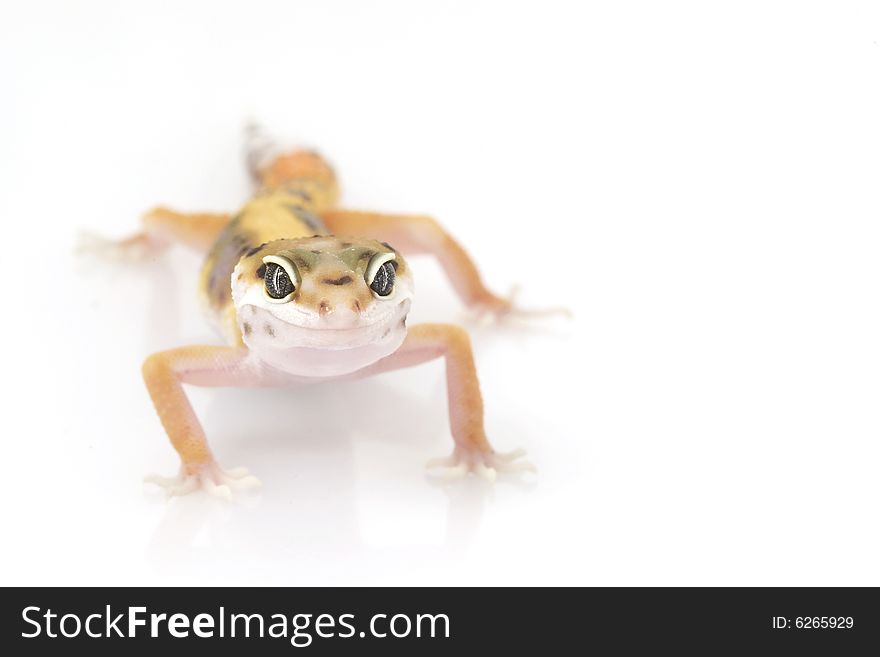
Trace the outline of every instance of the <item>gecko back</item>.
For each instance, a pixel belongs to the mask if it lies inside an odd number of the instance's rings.
[[[232,345],[242,344],[231,295],[231,276],[240,259],[267,242],[283,239],[291,239],[330,234],[329,230],[318,216],[319,212],[334,205],[338,195],[336,176],[329,164],[316,152],[305,150],[295,150],[272,157],[265,166],[254,165],[254,156],[248,155],[258,187],[253,197],[231,220],[217,238],[205,259],[200,275],[199,288],[203,304],[211,321]]]

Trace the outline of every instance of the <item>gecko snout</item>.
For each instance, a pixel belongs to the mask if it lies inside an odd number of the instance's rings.
[[[331,328],[338,327],[344,327],[361,324],[363,319],[363,311],[367,306],[369,302],[357,294],[328,294],[320,298],[316,306],[317,313],[323,324]]]

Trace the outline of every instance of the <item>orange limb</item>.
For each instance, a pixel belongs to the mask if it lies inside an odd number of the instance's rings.
[[[252,385],[259,380],[258,373],[246,365],[247,349],[210,346],[190,346],[152,354],[143,364],[143,376],[159,418],[171,442],[181,459],[181,468],[177,477],[166,478],[153,476],[146,480],[164,487],[172,494],[184,494],[200,488],[221,497],[229,498],[233,488],[245,488],[259,483],[243,469],[224,471],[218,466],[211,452],[201,425],[183,389],[184,383],[208,386]]]
[[[417,365],[441,357],[445,358],[448,403],[450,427],[455,446],[452,457],[431,461],[428,467],[442,467],[445,475],[460,476],[470,471],[492,480],[497,472],[535,471],[528,461],[519,460],[525,453],[520,450],[505,454],[496,452],[487,438],[484,427],[484,406],[469,336],[463,328],[448,324],[421,324],[410,328],[403,344],[397,351],[357,374],[358,378],[383,372]]]
[[[230,220],[230,213],[180,213],[164,207],[157,207],[146,213],[142,219],[144,228],[143,232],[133,236],[130,240],[146,239],[165,243],[174,242],[180,243],[200,252],[207,252]]]
[[[129,237],[117,240],[108,239],[88,233],[81,234],[79,250],[109,257],[139,259],[163,250],[172,243],[181,243],[201,253],[207,253],[214,242],[230,221],[230,215],[225,213],[201,213],[183,214],[166,208],[158,207],[145,214],[142,218],[143,229]]]

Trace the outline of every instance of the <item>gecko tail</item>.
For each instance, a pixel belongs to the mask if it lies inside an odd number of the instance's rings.
[[[254,120],[249,120],[244,126],[244,153],[245,161],[250,178],[255,186],[261,186],[262,182],[263,172],[280,153],[277,143],[268,133],[261,124]]]
[[[271,189],[280,187],[295,188],[311,207],[316,210],[334,205],[338,197],[338,186],[334,170],[326,160],[314,150],[301,146],[281,145],[273,138],[256,122],[250,120],[245,127],[245,158],[250,177],[258,189]]]

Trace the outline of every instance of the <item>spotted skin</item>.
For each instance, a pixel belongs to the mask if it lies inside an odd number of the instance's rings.
[[[483,429],[483,402],[467,332],[453,325],[428,324],[406,327],[413,292],[412,275],[404,254],[429,253],[436,256],[465,305],[505,312],[510,304],[486,289],[466,252],[430,218],[384,215],[335,209],[338,188],[332,168],[312,151],[296,151],[278,156],[258,171],[259,187],[251,199],[237,214],[182,214],[161,207],[144,217],[144,232],[120,242],[118,248],[150,246],[158,249],[176,240],[207,252],[199,279],[200,298],[210,317],[229,343],[227,347],[194,345],[152,354],[144,363],[143,376],[160,420],[182,462],[177,477],[149,479],[177,495],[203,489],[223,497],[256,481],[243,471],[220,469],[182,386],[289,386],[329,380],[360,378],[441,358],[445,360],[451,431],[455,446],[452,456],[439,464],[452,474],[474,472],[492,479],[496,471],[531,469],[529,464],[518,460],[521,454],[500,455],[491,446]],[[266,285],[267,261],[285,269],[294,290],[281,299],[269,296]],[[380,296],[370,287],[379,268],[391,261],[396,272],[389,292]]]
[[[276,240],[329,234],[329,230],[315,213],[315,200],[328,197],[318,193],[321,181],[304,180],[289,182],[273,189],[264,188],[234,217],[220,234],[205,258],[201,273],[199,287],[203,304],[212,320],[231,344],[242,344],[241,337],[236,331],[236,314],[230,310],[231,302],[230,276],[242,257],[252,257],[261,252],[266,244]]]

